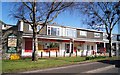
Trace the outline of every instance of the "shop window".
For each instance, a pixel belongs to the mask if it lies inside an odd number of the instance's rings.
[[[51,48],[58,48],[59,46],[59,44],[57,43],[50,43],[49,46]]]
[[[70,48],[69,44],[65,44],[66,53],[69,53],[70,49]]]
[[[65,47],[66,53],[70,53],[70,44],[65,44]],[[73,53],[73,44],[71,44],[71,53]]]
[[[26,39],[25,42],[25,52],[32,52],[32,40],[28,39]]]
[[[94,50],[94,48],[95,47],[91,46],[91,50]]]
[[[90,46],[88,44],[87,46],[87,50],[90,50]]]
[[[43,50],[47,52],[50,50],[51,51],[56,51],[54,52],[59,51],[59,43],[54,43],[48,42],[42,43],[44,42],[39,42],[38,44],[38,48],[39,50]]]

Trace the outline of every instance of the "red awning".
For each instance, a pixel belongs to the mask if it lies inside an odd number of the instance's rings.
[[[70,42],[70,40],[65,40],[53,39],[43,39],[39,38],[38,41],[43,41],[56,42]]]
[[[76,40],[73,42],[81,43],[85,43],[85,41],[76,41]]]

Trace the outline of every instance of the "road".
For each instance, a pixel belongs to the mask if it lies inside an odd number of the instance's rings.
[[[68,75],[66,74],[71,75],[98,75],[96,74],[100,75],[98,74],[103,75],[120,75],[120,60],[119,62],[113,61],[107,61],[109,60],[105,61],[92,62],[82,63],[81,63],[74,65],[67,66],[54,68],[45,69],[32,71],[28,71],[20,73],[17,73],[17,75],[31,75],[29,74],[33,75],[37,75],[35,74],[40,75],[65,75],[63,74]],[[4,74],[7,75],[16,75],[15,73],[13,74]],[[117,66],[114,65],[118,64],[117,65]]]
[[[90,63],[80,64],[68,66],[63,67],[53,68],[41,70],[32,71],[24,72],[25,73],[118,73],[119,68],[116,68],[114,64],[99,62],[94,62]]]

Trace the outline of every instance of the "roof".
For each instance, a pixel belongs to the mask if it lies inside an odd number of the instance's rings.
[[[16,25],[7,24],[0,20],[0,24],[1,23],[4,25],[10,26],[14,26]]]
[[[100,31],[92,29],[80,28],[67,26],[63,26],[56,23],[52,23],[54,24],[48,24],[51,26],[58,26],[68,28],[78,29],[79,31],[79,29],[82,30],[90,31],[97,32],[102,32],[104,31]]]

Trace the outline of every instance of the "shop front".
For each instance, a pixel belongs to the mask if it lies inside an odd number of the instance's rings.
[[[48,56],[53,56],[53,57],[57,55],[58,56],[63,56],[65,51],[66,46],[65,46],[67,42],[68,44],[69,40],[64,40],[50,39],[42,38],[38,38],[37,47],[37,54],[39,57],[43,56],[47,57]],[[25,38],[24,37],[23,42],[22,46],[23,44],[22,51],[22,56],[28,56],[28,57],[32,56],[32,46],[33,48],[32,42],[32,38]]]
[[[69,39],[57,39],[53,38],[55,39],[47,38],[38,38],[37,46],[38,50],[37,48],[37,53],[39,57],[45,56],[46,57],[50,56],[52,57],[59,56],[63,56],[61,57],[66,56],[76,56],[74,55],[81,56],[86,56],[95,55],[97,51],[97,46],[96,42],[80,41],[76,40],[72,41]],[[22,52],[22,56],[32,56],[32,46],[33,48],[32,43],[32,38],[24,38],[23,42],[23,46],[22,50],[23,48]]]

